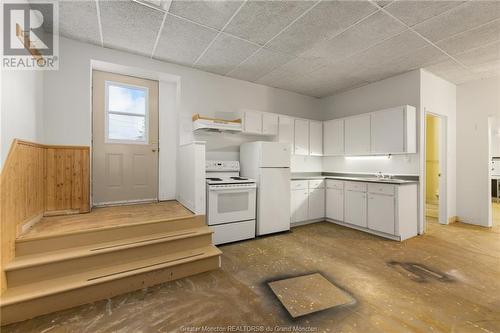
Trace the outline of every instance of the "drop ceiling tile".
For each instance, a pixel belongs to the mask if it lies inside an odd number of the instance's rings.
[[[98,22],[96,1],[59,1],[59,34],[65,37],[81,41],[101,45],[101,41]]]
[[[356,67],[368,69],[369,68],[378,68],[383,67],[381,64],[389,63],[394,60],[404,56],[411,56],[412,52],[413,52],[429,45],[415,33],[410,30],[407,30],[372,47],[362,52],[356,54],[340,62],[346,66]]]
[[[198,23],[220,30],[227,22],[241,5],[243,1],[231,0],[226,1],[222,0],[215,1],[211,0],[200,1],[173,0],[168,11],[174,14],[191,20]]]
[[[464,68],[452,60],[446,60],[448,61],[441,62],[430,66],[426,66],[425,69],[436,75],[441,77],[451,82],[456,84],[464,82],[469,80],[475,77],[475,74],[468,70]]]
[[[425,47],[415,50],[410,53],[401,56],[397,58],[389,59],[386,61],[381,61],[377,67],[374,66],[369,68],[364,72],[362,72],[363,78],[368,81],[373,82],[380,80],[412,70],[448,60],[450,58],[434,46],[425,46]]]
[[[434,17],[415,26],[415,30],[431,40],[432,41],[436,42],[486,23],[495,19],[500,18],[500,1],[470,1],[462,5],[460,5],[445,13]]]
[[[221,33],[194,67],[218,74],[225,75],[260,48],[256,45],[234,37]]]
[[[455,58],[463,64],[467,66],[473,66],[498,60],[500,60],[500,42],[495,42],[490,44],[489,44],[482,47],[478,48],[462,53],[454,55]]]
[[[500,19],[496,20],[476,28],[464,32],[441,41],[437,43],[438,46],[447,52],[452,55],[466,51],[470,49],[482,46],[500,40]]]
[[[465,1],[433,1],[411,0],[401,0],[393,2],[385,8],[388,12],[402,20],[406,25],[412,26],[445,12],[463,3]]]
[[[164,24],[160,38],[154,56],[157,59],[184,65],[191,66],[211,42],[217,35],[217,31],[206,28],[176,17],[168,15]]]
[[[316,58],[313,57],[309,58],[296,58],[286,63],[279,68],[283,71],[289,72],[298,75],[307,75],[314,71],[332,63],[329,59],[321,58]]]
[[[406,30],[405,26],[385,13],[379,11],[364,20],[358,24],[339,35],[329,40],[323,41],[314,46],[309,50],[303,53],[302,56],[323,57],[328,57],[333,61],[337,61],[345,58],[358,52],[366,49],[388,38]]]
[[[264,44],[289,24],[306,10],[312,6],[314,2],[308,1],[270,1],[252,0],[246,2],[242,8],[225,29],[224,31],[237,36],[260,44]]]
[[[99,1],[102,28],[103,32],[104,46],[124,50],[131,52],[150,56],[152,52],[164,15],[164,13],[147,7],[131,1]]]
[[[482,74],[485,76],[483,77],[491,76],[500,75],[500,60],[496,60],[490,62],[482,63],[478,65],[471,66],[471,70],[476,73],[478,74]]]
[[[250,57],[249,59],[235,69],[235,70],[228,74],[229,76],[240,79],[250,81],[254,81],[278,67],[288,62],[293,59],[293,57],[277,53],[270,50],[265,49],[261,49]]]
[[[269,47],[287,54],[300,54],[319,41],[332,37],[339,33],[357,21],[365,17],[376,10],[378,6],[366,1],[328,1],[321,2],[284,31],[268,44]]]
[[[281,69],[282,68],[277,68],[262,76],[262,77],[256,80],[256,84],[257,83],[273,87],[275,87],[279,84],[286,81],[287,80],[294,80],[298,79],[299,76],[297,74],[291,73]]]
[[[388,5],[394,1],[390,0],[376,0],[375,2],[378,6],[383,7],[387,6]]]

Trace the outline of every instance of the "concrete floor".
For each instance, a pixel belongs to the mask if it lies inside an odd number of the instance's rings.
[[[304,332],[500,332],[500,226],[488,229],[456,223],[446,226],[429,222],[427,234],[399,243],[324,222],[295,228],[291,232],[223,246],[222,270],[211,272],[161,285],[4,327],[1,332],[184,332],[191,327],[218,326],[227,331],[237,331],[228,325],[262,325],[278,332],[278,327],[298,326],[305,328]],[[353,305],[335,308],[293,319],[271,292],[266,282],[281,278],[302,275],[319,271],[326,278],[352,295],[356,301]]]

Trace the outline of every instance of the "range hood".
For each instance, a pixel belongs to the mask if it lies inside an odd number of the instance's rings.
[[[242,123],[241,119],[231,120],[227,120],[215,118],[203,117],[198,114],[194,114],[192,118],[193,122],[193,130],[195,131],[206,130],[204,131],[233,132],[242,132]]]

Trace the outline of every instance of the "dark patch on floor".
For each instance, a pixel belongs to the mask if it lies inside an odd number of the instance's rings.
[[[452,277],[447,274],[434,269],[422,264],[409,262],[390,261],[387,264],[392,267],[402,270],[404,274],[414,281],[421,283],[429,282],[435,280],[441,282],[453,282],[455,281]]]

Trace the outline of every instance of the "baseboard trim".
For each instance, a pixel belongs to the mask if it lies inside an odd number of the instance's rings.
[[[58,210],[48,211],[44,212],[43,216],[48,217],[55,216],[70,215],[79,214],[82,212],[78,209],[67,209],[65,210]]]
[[[326,221],[326,219],[324,218],[320,218],[318,219],[309,220],[303,221],[290,223],[291,228],[292,227],[296,227],[300,226],[305,225],[316,223]]]
[[[448,224],[450,224],[460,222],[459,218],[457,217],[459,216],[452,216],[448,218]]]
[[[25,221],[21,224],[19,229],[18,231],[18,235],[22,235],[23,234],[37,223],[43,218],[44,214],[45,213],[42,213],[38,215]]]
[[[400,237],[398,236],[388,234],[365,228],[347,223],[334,220],[327,218],[326,217],[326,221],[332,223],[357,230],[375,235],[381,237],[392,240],[401,242],[402,241]]]

